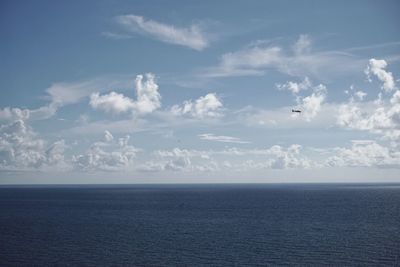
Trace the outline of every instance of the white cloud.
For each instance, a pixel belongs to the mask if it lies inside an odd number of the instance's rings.
[[[351,85],[350,88],[350,90],[344,90],[344,92],[345,94],[350,96],[349,100],[350,102],[359,101],[363,101],[367,95],[367,93],[361,90],[357,90],[356,92],[356,89],[354,85]]]
[[[106,142],[110,142],[114,140],[114,138],[112,134],[107,130],[106,129],[104,137]]]
[[[268,160],[266,166],[274,169],[302,168],[311,168],[311,161],[303,156],[300,155],[300,151],[303,146],[296,144],[289,146],[286,150],[280,146],[277,145],[270,147],[269,152],[273,158]]]
[[[2,125],[0,129],[0,138],[1,164],[3,168],[11,166],[24,168],[25,167],[37,168],[44,164],[45,160],[45,144],[43,140],[36,138],[34,134],[25,124],[21,119],[6,125]]]
[[[132,36],[125,34],[110,32],[102,32],[101,35],[109,39],[119,40],[130,39],[132,38]]]
[[[386,129],[393,128],[393,124],[387,113],[385,107],[379,107],[375,109],[372,113],[369,113],[362,108],[359,104],[353,102],[349,104],[345,104],[340,107],[339,112],[338,121],[339,125],[351,128],[362,130],[373,130]]]
[[[395,87],[395,84],[394,79],[392,73],[385,70],[387,66],[387,62],[384,60],[379,60],[373,58],[369,60],[369,64],[365,70],[366,75],[367,75],[370,82],[371,82],[371,76],[372,74],[376,76],[383,84],[381,88],[385,91],[388,92],[392,91]]]
[[[355,91],[355,96],[361,101],[365,100],[364,99],[367,95],[368,94],[362,91],[357,91],[356,93]]]
[[[175,104],[171,109],[172,114],[177,115],[175,116],[182,115],[188,115],[198,119],[209,118],[216,118],[222,116],[221,110],[223,105],[221,101],[215,93],[210,93],[206,95],[199,98],[193,102],[192,100],[186,101],[180,106]]]
[[[192,150],[176,148],[169,150],[160,150],[153,152],[158,159],[157,161],[152,160],[140,167],[140,170],[147,171],[160,171],[164,170],[185,171],[215,171],[225,169],[231,171],[249,171],[257,169],[293,169],[297,168],[304,169],[321,166],[301,154],[302,146],[295,144],[285,148],[281,146],[277,145],[264,149],[240,149],[235,147],[222,150]]]
[[[52,102],[51,103],[35,109],[28,109],[12,108],[8,107],[1,109],[0,110],[0,121],[14,121],[20,119],[25,121],[30,120],[40,120],[47,119],[55,115],[60,105]]]
[[[64,160],[64,151],[66,147],[64,140],[58,141],[49,146],[48,146],[46,141],[38,137],[34,131],[22,120],[17,120],[8,124],[0,125],[0,169],[5,170],[29,170],[42,169],[52,167],[56,167],[59,169],[66,167]]]
[[[205,151],[175,148],[171,150],[159,150],[152,153],[156,156],[156,160],[151,160],[139,166],[138,170],[143,171],[150,171],[154,172],[167,171],[181,171],[185,172],[198,171],[210,171],[212,166],[211,165],[212,160],[210,160],[209,152]]]
[[[252,142],[241,140],[240,138],[228,136],[220,136],[209,133],[204,133],[206,134],[202,134],[198,135],[201,140],[215,141],[220,142],[228,143],[247,144]]]
[[[294,144],[286,148],[279,145],[274,145],[269,148],[263,149],[244,149],[232,148],[217,152],[215,153],[227,156],[244,157],[248,158],[248,163],[254,167],[261,169],[279,169],[302,168],[309,168],[317,166],[317,164],[311,161],[311,160],[301,153],[302,149],[302,145]],[[247,163],[245,165],[241,167],[246,167]]]
[[[192,25],[186,28],[182,28],[174,26],[161,23],[153,20],[147,19],[141,16],[133,15],[122,15],[116,17],[117,22],[122,25],[127,29],[131,31],[149,35],[150,36],[161,41],[168,43],[185,46],[198,51],[202,50],[209,45],[209,41],[206,35],[198,25]]]
[[[337,117],[339,106],[338,104],[330,103],[323,103],[320,107],[320,109],[313,118],[309,118],[304,115],[304,110],[301,104],[301,97],[298,105],[296,108],[303,110],[302,114],[293,114],[291,110],[295,107],[291,106],[287,106],[273,109],[261,109],[250,107],[241,110],[237,112],[237,119],[240,123],[250,127],[256,127],[272,129],[317,129],[333,127],[337,124]]]
[[[329,158],[326,163],[328,166],[339,167],[349,166],[352,167],[400,167],[400,153],[397,151],[383,146],[379,144],[372,140],[353,140],[351,148],[335,148],[336,155]]]
[[[126,112],[131,111],[136,111],[143,114],[152,112],[160,107],[161,107],[161,97],[158,91],[158,85],[156,84],[154,75],[149,72],[146,76],[147,80],[143,82],[143,76],[138,74],[135,80],[135,85],[137,100],[134,100],[121,94],[114,92],[114,91],[108,94],[101,95],[97,92],[91,94],[89,103],[92,108],[102,110],[106,112],[117,114]]]
[[[138,170],[143,171],[188,171],[192,170],[192,166],[191,159],[194,155],[191,151],[183,149],[175,148],[173,150],[167,151],[156,151],[154,154],[158,157],[157,161],[149,161],[145,163],[138,167]]]
[[[15,108],[5,107],[7,108],[0,109],[0,121],[11,121],[22,120],[26,120],[29,118],[30,114],[30,110],[26,109]]]
[[[158,158],[155,164],[153,160],[143,165],[148,167],[153,166],[152,171],[158,171],[162,170],[171,171],[198,172],[205,172],[216,171],[220,169],[218,163],[210,157],[215,153],[213,151],[191,150],[185,149],[175,148],[171,150],[159,150],[154,152],[154,155]]]
[[[265,48],[261,47],[253,47],[253,48],[232,52],[222,55],[220,60],[220,64],[216,67],[206,70],[206,76],[213,77],[236,76],[258,75],[263,74],[263,69],[267,67],[280,66],[282,58],[282,49],[279,47],[269,47]]]
[[[130,111],[135,108],[135,104],[133,100],[121,94],[114,92],[112,92],[108,94],[100,95],[99,93],[95,93],[91,94],[89,103],[92,108],[105,111],[105,112],[117,114],[122,113],[129,111]]]
[[[351,96],[349,102],[341,105],[339,109],[337,121],[338,125],[345,128],[367,131],[376,134],[380,135],[384,138],[391,140],[398,143],[400,142],[400,91],[396,89],[392,95],[384,94],[379,93],[377,100],[370,102],[363,101],[366,93],[359,91],[355,93],[356,97],[358,95],[359,102],[352,97]],[[365,73],[369,74],[367,75],[374,74],[384,83],[382,89],[389,93],[389,92],[394,90],[394,83],[392,83],[393,78],[392,74],[385,71],[387,65],[384,60],[379,60],[371,59]]]
[[[302,105],[304,115],[307,121],[309,121],[315,117],[321,109],[321,106],[325,100],[327,91],[325,86],[324,85],[320,85],[314,88],[314,92],[310,95],[301,99],[301,107]]]
[[[150,124],[148,120],[146,120],[139,118],[135,117],[131,118],[119,120],[99,120],[90,122],[82,123],[74,127],[65,130],[66,134],[79,135],[86,135],[91,136],[96,135],[100,132],[103,132],[107,130],[114,133],[123,134],[128,132],[133,133],[145,131],[159,127],[152,124]]]
[[[138,75],[135,80],[136,90],[137,95],[136,108],[140,113],[149,113],[161,107],[161,97],[158,91],[158,85],[156,84],[154,75],[149,72],[146,76],[147,80],[143,82],[143,75]]]
[[[50,100],[52,104],[61,107],[67,105],[74,104],[80,102],[84,98],[88,96],[94,92],[102,92],[111,91],[115,88],[128,88],[131,82],[132,76],[130,75],[115,75],[109,76],[99,77],[92,79],[76,82],[66,83],[68,82],[61,82],[52,84],[46,91]]]
[[[394,94],[392,96],[390,100],[390,102],[392,105],[396,105],[400,104],[400,90],[396,90]]]
[[[298,40],[296,42],[293,47],[293,50],[296,55],[301,55],[309,53],[311,49],[312,43],[312,42],[309,36],[304,34],[300,35]]]
[[[63,106],[61,103],[52,102],[39,108],[30,110],[30,119],[35,120],[44,120],[53,117],[57,112],[59,108]]]
[[[296,97],[296,101],[298,106],[296,109],[301,108],[302,114],[298,114],[296,113],[292,114],[292,117],[304,117],[306,121],[310,121],[315,118],[321,109],[321,107],[325,100],[326,99],[327,89],[324,85],[321,84],[317,86],[313,86],[310,80],[306,76],[305,79],[300,83],[293,82],[289,81],[284,84],[277,84],[276,86],[278,90],[286,90],[291,91],[294,96]],[[298,94],[302,91],[306,90],[311,88],[313,92],[308,96],[299,96]]]
[[[46,89],[46,96],[43,97],[50,102],[38,108],[28,109],[13,108],[7,107],[3,109],[0,109],[0,121],[13,121],[18,119],[25,120],[44,120],[53,117],[59,109],[67,105],[75,104],[95,91],[106,91],[116,87],[121,88],[126,88],[128,83],[127,82],[132,78],[125,76],[107,76],[84,81],[71,83],[55,83]]]
[[[76,155],[72,156],[72,163],[75,168],[86,171],[118,171],[133,168],[134,160],[137,154],[140,150],[131,145],[128,144],[130,139],[129,135],[114,141],[114,138],[110,132],[106,131],[104,137],[105,142],[94,142],[84,154]]]
[[[308,77],[305,77],[303,81],[299,83],[289,81],[283,84],[276,84],[277,89],[280,90],[287,90],[291,92],[293,93],[291,94],[297,94],[304,90],[310,89],[312,85]]]
[[[64,140],[60,140],[55,142],[46,150],[46,154],[47,162],[49,165],[58,166],[58,170],[60,170],[60,167],[65,167],[69,168],[65,159],[65,150],[68,146],[66,145]]]
[[[325,78],[328,76],[340,74],[345,75],[358,72],[364,61],[356,58],[352,55],[348,53],[337,51],[326,51],[314,52],[312,48],[312,43],[310,39],[307,35],[301,35],[291,50],[286,50],[280,46],[268,44],[258,44],[249,46],[241,50],[224,54],[220,57],[219,65],[202,70],[202,76],[213,77],[239,76],[258,75],[262,75],[268,70],[275,70],[288,75],[300,77],[305,76],[309,76],[321,78]]]

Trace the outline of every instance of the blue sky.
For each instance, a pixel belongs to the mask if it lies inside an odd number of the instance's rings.
[[[27,1],[2,1],[0,11],[0,89],[0,183],[132,183],[251,182],[377,182],[400,181],[400,95],[399,86],[400,60],[399,3],[395,1],[169,1],[87,1],[81,2]],[[302,110],[300,114],[292,113],[292,109]]]

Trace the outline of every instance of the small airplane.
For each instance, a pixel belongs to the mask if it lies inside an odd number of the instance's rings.
[[[299,113],[301,113],[301,110],[298,110],[292,109],[292,112]]]

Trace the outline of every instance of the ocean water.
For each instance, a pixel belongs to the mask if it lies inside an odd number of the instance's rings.
[[[318,185],[159,185],[77,186],[0,187],[0,266],[203,266],[207,265],[220,266],[288,265],[309,266],[400,266],[400,185]]]

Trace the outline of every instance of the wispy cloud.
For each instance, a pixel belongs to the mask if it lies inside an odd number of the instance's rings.
[[[272,109],[261,109],[250,107],[245,108],[236,112],[238,122],[249,127],[257,127],[269,129],[318,129],[335,127],[337,114],[340,106],[334,103],[325,103],[319,107],[318,111],[313,118],[308,117],[303,114],[294,114],[290,111],[294,106],[289,106]],[[303,109],[303,106],[298,106]]]
[[[107,38],[117,40],[129,39],[133,37],[132,36],[127,34],[123,34],[111,32],[102,32],[101,35]]]
[[[45,90],[46,94],[43,98],[48,102],[39,108],[25,109],[7,107],[3,109],[0,109],[0,120],[5,120],[12,121],[16,119],[27,120],[42,120],[50,118],[56,115],[58,110],[62,107],[78,103],[94,92],[99,92],[108,91],[114,88],[118,88],[123,89],[128,88],[134,76],[122,75],[116,75],[110,76],[99,77],[82,81],[74,82],[63,82],[53,83],[50,87]]]
[[[208,47],[210,41],[206,34],[204,33],[199,25],[191,25],[188,27],[178,27],[171,25],[165,24],[139,16],[130,14],[131,15],[122,15],[116,17],[117,22],[128,30],[134,32],[151,36],[152,37],[163,42],[189,47],[189,48],[200,51]]]
[[[344,50],[347,51],[357,51],[370,50],[383,49],[381,48],[391,47],[400,46],[400,41],[394,41],[392,42],[382,43],[370,45],[354,47],[352,47]]]
[[[257,75],[261,75],[265,74],[267,70],[274,70],[291,76],[304,77],[302,76],[322,77],[333,74],[342,74],[358,72],[365,63],[365,60],[357,58],[349,53],[338,51],[314,51],[311,38],[307,35],[301,35],[297,41],[290,49],[286,49],[281,46],[268,43],[259,43],[253,44],[240,50],[228,53],[222,55],[217,66],[207,68],[202,70],[202,76],[211,77],[244,76]]]
[[[198,135],[199,138],[203,140],[213,141],[227,143],[246,144],[252,143],[249,141],[241,140],[241,139],[237,137],[218,135],[220,136],[209,133],[204,133],[206,134],[202,134]]]

